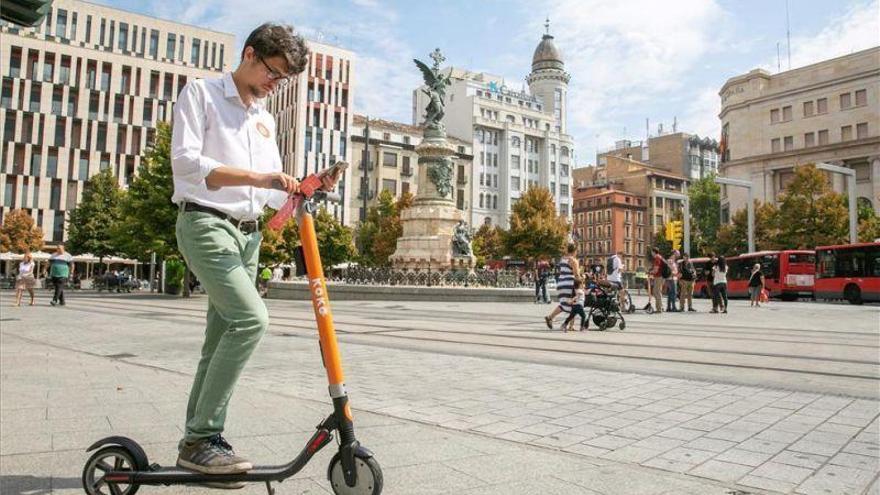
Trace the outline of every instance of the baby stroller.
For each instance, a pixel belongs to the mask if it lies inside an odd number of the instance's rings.
[[[590,308],[584,326],[589,330],[590,321],[601,331],[618,326],[619,330],[624,330],[626,326],[625,320],[621,312],[619,304],[617,291],[611,286],[604,286],[600,284],[591,283],[586,299],[586,303]]]

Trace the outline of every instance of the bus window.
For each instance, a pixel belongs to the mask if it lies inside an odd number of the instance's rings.
[[[815,256],[812,254],[797,253],[788,254],[788,264],[796,263],[815,264]]]
[[[866,276],[873,277],[880,277],[880,246],[873,246],[866,249]]]
[[[818,278],[831,278],[835,276],[835,258],[834,251],[830,250],[825,250],[817,252],[818,262],[816,276]]]

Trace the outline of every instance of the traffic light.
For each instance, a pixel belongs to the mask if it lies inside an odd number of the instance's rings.
[[[680,250],[683,237],[683,222],[679,220],[668,222],[668,227],[671,231],[671,236],[672,246],[674,250]]]
[[[50,9],[52,2],[51,0],[3,0],[0,4],[0,19],[22,26],[28,27],[32,27],[41,23]]]
[[[673,222],[667,222],[665,225],[665,239],[669,241],[673,241],[674,237]]]

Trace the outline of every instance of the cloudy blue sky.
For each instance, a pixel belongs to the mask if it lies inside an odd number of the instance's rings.
[[[309,37],[350,49],[357,54],[355,111],[386,119],[411,122],[411,90],[419,84],[420,76],[410,59],[423,58],[438,45],[445,52],[448,64],[504,76],[509,86],[518,87],[530,69],[531,56],[543,33],[546,16],[571,76],[569,106],[570,133],[576,138],[578,165],[594,162],[596,151],[622,138],[641,139],[645,137],[645,118],[650,119],[653,134],[661,121],[667,129],[677,117],[680,130],[718,137],[719,88],[728,78],[757,67],[777,72],[777,42],[782,53],[781,70],[788,69],[785,0],[492,0],[477,1],[289,0],[98,0],[120,8],[233,33],[240,44],[252,28],[267,19],[290,22]],[[880,0],[789,0],[791,35],[791,67],[794,68],[880,44]]]

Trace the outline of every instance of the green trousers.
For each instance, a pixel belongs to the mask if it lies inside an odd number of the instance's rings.
[[[239,376],[268,326],[268,312],[255,286],[261,236],[259,231],[246,235],[229,222],[207,213],[180,211],[176,224],[176,234],[179,248],[188,265],[208,294],[207,325],[201,355],[190,394],[186,416],[185,442],[191,443],[223,432],[228,405]]]

